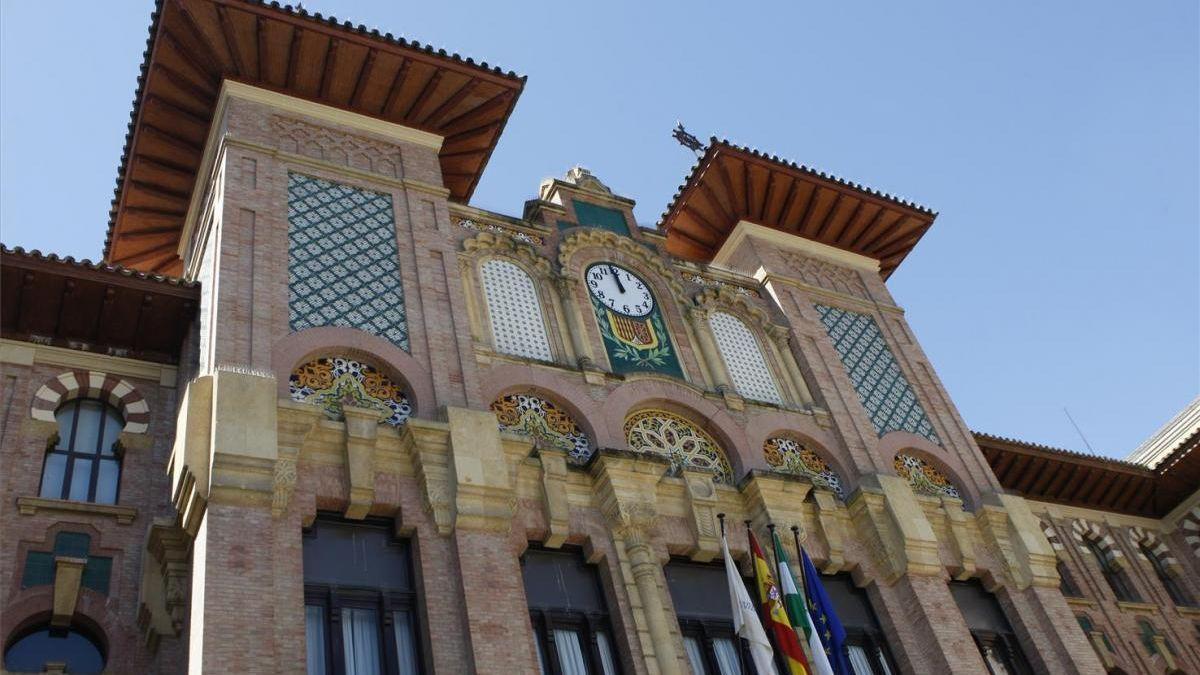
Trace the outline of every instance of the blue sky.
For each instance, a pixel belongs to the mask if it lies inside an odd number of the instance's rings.
[[[695,159],[668,135],[678,118],[697,136],[719,135],[922,203],[941,212],[934,226],[889,284],[967,423],[975,429],[1079,450],[1087,449],[1062,410],[1068,408],[1097,453],[1123,457],[1200,391],[1200,41],[1200,4],[1186,1],[1061,3],[1013,2],[468,3],[311,0],[305,7],[488,61],[530,76],[527,87],[472,202],[478,206],[516,215],[542,179],[581,162],[617,191],[638,200],[638,220],[653,225]],[[152,3],[126,2],[0,3],[0,239],[9,244],[98,259]]]

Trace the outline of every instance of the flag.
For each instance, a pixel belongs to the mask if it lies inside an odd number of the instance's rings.
[[[814,675],[835,675],[825,652],[818,633],[814,630],[808,611],[804,596],[798,588],[785,550],[777,533],[773,533],[774,544],[779,570],[780,586],[789,618],[802,641],[807,643],[809,647],[808,653],[810,666]]]
[[[784,657],[788,675],[810,675],[809,665],[797,634],[792,627],[787,614],[782,604],[779,590],[774,581],[774,577],[754,535],[750,531],[749,539],[756,572],[755,577],[764,616],[774,637],[777,646]]]
[[[828,659],[835,675],[856,675],[849,664],[845,646],[846,633],[821,582],[820,577],[807,553],[802,548],[800,552],[804,589],[812,622],[818,633]]]
[[[751,600],[736,566],[731,557],[724,534],[722,534],[722,546],[732,609],[735,634],[747,641],[752,659],[759,675],[777,675],[773,662],[773,650],[761,624],[754,604]]]

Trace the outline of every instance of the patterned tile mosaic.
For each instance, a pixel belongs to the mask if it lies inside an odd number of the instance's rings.
[[[773,437],[767,439],[763,448],[766,461],[773,468],[779,471],[809,477],[815,485],[830,489],[841,498],[845,497],[840,476],[815,452],[799,441],[789,437]]]
[[[661,410],[643,410],[632,415],[625,421],[624,429],[626,438],[631,450],[662,455],[670,459],[672,472],[678,474],[684,467],[705,470],[715,474],[714,480],[723,483],[733,483],[733,471],[724,453],[717,442],[708,434],[683,417]]]
[[[389,196],[291,172],[288,183],[289,204],[289,327],[294,331],[320,326],[341,326],[357,328],[382,337],[405,350],[410,349],[403,290],[401,282],[392,205]]]
[[[552,361],[552,355],[546,331],[544,317],[534,280],[520,267],[506,260],[490,259],[482,265],[481,276],[491,327],[494,347],[497,352],[544,361]]]
[[[343,405],[376,410],[379,414],[381,423],[397,427],[404,424],[412,412],[410,402],[402,389],[374,367],[353,359],[334,357],[316,359],[297,368],[289,377],[289,392],[293,400],[317,405],[332,419],[343,420]]]
[[[925,495],[939,497],[943,496],[961,499],[961,493],[942,472],[931,465],[924,459],[909,454],[899,453],[894,458],[894,467],[899,475],[907,480],[915,493]]]
[[[571,416],[552,402],[533,394],[508,394],[495,400],[489,408],[497,415],[500,429],[525,434],[567,451],[572,462],[585,463],[594,451],[588,439]]]
[[[880,436],[895,430],[907,431],[924,437],[936,444],[940,442],[927,416],[873,318],[868,315],[817,304],[816,308],[828,333],[871,420]]]
[[[767,364],[758,341],[750,330],[739,318],[724,312],[713,312],[708,319],[719,350],[738,394],[745,398],[777,404],[782,404],[782,399]]]

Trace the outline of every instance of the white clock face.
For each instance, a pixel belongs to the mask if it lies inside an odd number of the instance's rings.
[[[587,270],[585,276],[589,292],[604,305],[614,312],[628,316],[639,317],[649,314],[654,308],[654,300],[646,283],[631,272],[617,265],[609,263],[598,263],[590,266]]]

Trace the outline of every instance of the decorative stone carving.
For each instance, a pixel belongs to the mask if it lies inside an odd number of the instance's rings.
[[[475,232],[486,232],[500,234],[530,245],[540,246],[545,243],[542,237],[499,225],[490,222],[480,221],[470,218],[454,216],[451,220],[461,228]]]
[[[537,253],[537,251],[527,244],[520,243],[507,233],[498,233],[490,231],[484,231],[473,237],[462,241],[462,250],[476,259],[492,255],[499,255],[514,258],[543,278],[549,278],[553,275],[550,261]]]
[[[720,533],[716,515],[719,510],[719,503],[712,475],[684,470],[683,474],[687,486],[686,495],[689,513],[689,525],[696,543],[689,554],[694,561],[707,562],[716,557],[720,552]]]
[[[375,449],[377,438],[379,412],[372,408],[361,408],[347,405],[343,407],[346,438],[346,462],[349,491],[348,502],[344,515],[349,519],[362,519],[368,514],[374,502],[375,488]]]
[[[950,568],[950,573],[957,580],[969,579],[976,574],[976,559],[974,549],[974,544],[968,521],[968,515],[963,509],[962,500],[950,497],[941,497],[941,510],[945,516],[950,534],[950,547],[954,553],[958,563]]]
[[[564,271],[571,270],[571,274],[583,272],[572,264],[580,250],[592,247],[600,248],[610,252],[619,252],[636,260],[644,269],[648,269],[658,274],[669,287],[673,297],[681,299],[684,295],[684,289],[679,277],[660,255],[630,238],[596,228],[585,228],[574,233],[564,239],[559,246],[558,258],[560,266]]]
[[[870,300],[870,295],[866,286],[857,272],[852,269],[838,265],[832,262],[794,252],[783,252],[783,256],[790,269],[805,283],[832,291]]]
[[[557,448],[542,448],[539,453],[542,467],[542,484],[547,526],[547,532],[542,544],[550,548],[560,548],[569,534],[569,504],[566,485],[567,477],[567,456],[564,450]]]
[[[398,146],[366,137],[351,134],[277,115],[270,120],[272,134],[278,149],[394,179],[403,178],[401,151]]]

